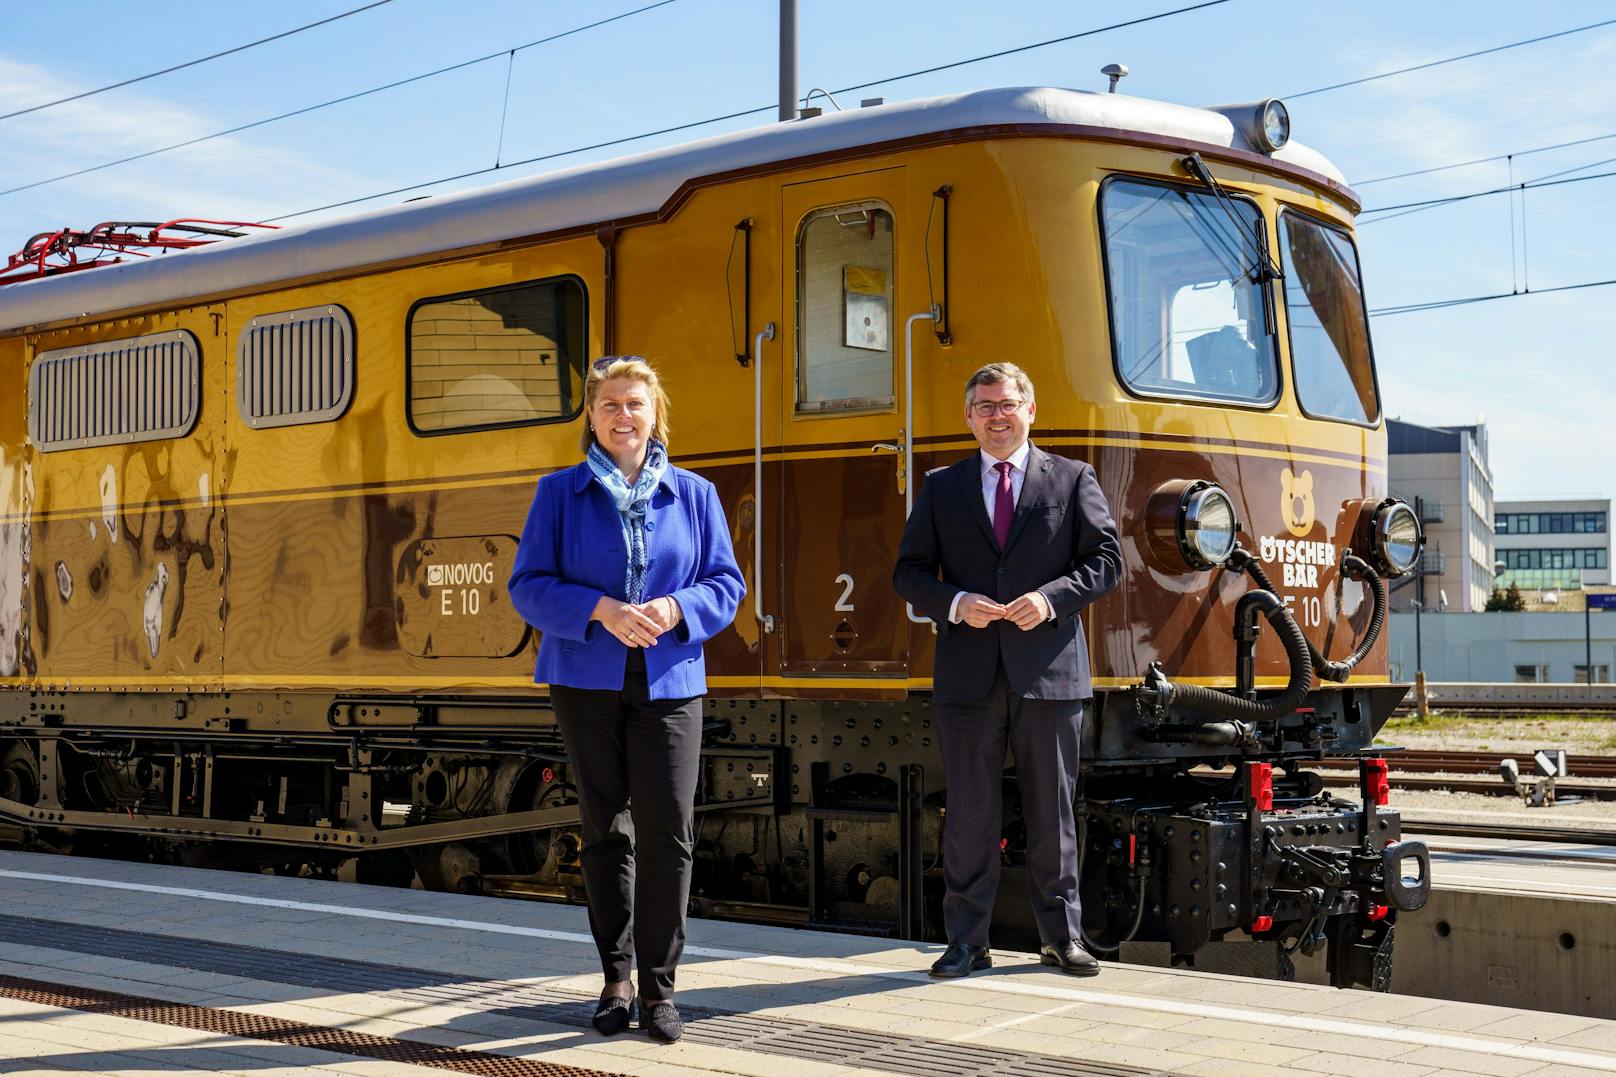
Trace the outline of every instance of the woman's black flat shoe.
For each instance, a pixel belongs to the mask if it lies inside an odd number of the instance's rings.
[[[605,1036],[617,1035],[628,1029],[634,1017],[633,999],[616,996],[602,998],[591,1020],[592,1025],[596,1031]]]
[[[651,1039],[664,1043],[674,1043],[682,1037],[684,1030],[684,1023],[672,1001],[642,1002],[639,1022],[641,1029],[646,1031]]]

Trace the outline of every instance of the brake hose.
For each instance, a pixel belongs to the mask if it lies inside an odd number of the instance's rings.
[[[1251,700],[1194,684],[1178,684],[1169,680],[1156,663],[1152,663],[1141,689],[1141,694],[1162,709],[1177,705],[1187,708],[1207,711],[1232,718],[1255,721],[1274,720],[1289,715],[1305,704],[1312,688],[1313,668],[1308,641],[1284,604],[1271,590],[1253,590],[1242,596],[1237,605],[1237,624],[1259,612],[1266,617],[1280,639],[1289,660],[1290,675],[1287,686],[1281,694],[1262,700]]]
[[[1369,653],[1383,628],[1387,605],[1387,599],[1382,578],[1367,562],[1349,552],[1342,560],[1342,572],[1347,578],[1363,581],[1372,596],[1372,615],[1365,637],[1351,655],[1340,661],[1330,661],[1319,652],[1310,640],[1305,640],[1315,673],[1322,680],[1345,684],[1353,670]],[[1232,570],[1246,572],[1264,591],[1276,590],[1255,556],[1237,545],[1229,560]]]

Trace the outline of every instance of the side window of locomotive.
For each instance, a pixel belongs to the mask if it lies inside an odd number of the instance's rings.
[[[797,412],[802,413],[893,407],[893,217],[887,209],[872,203],[819,211],[809,216],[800,228],[797,255]]]
[[[586,297],[582,284],[572,277],[421,300],[410,309],[407,336],[408,418],[416,433],[432,434],[572,419],[581,408],[586,320]]]
[[[29,371],[27,424],[29,435],[41,452],[173,438],[187,435],[197,422],[200,404],[200,351],[197,340],[189,331],[179,330],[40,352]]]
[[[1299,403],[1307,415],[1364,424],[1377,423],[1379,414],[1366,311],[1356,250],[1348,234],[1287,210],[1280,217],[1286,304],[1294,377]]]
[[[1135,393],[1266,405],[1278,398],[1278,369],[1275,340],[1265,330],[1265,291],[1251,280],[1250,240],[1238,233],[1224,210],[1209,193],[1124,179],[1110,179],[1102,189],[1101,202],[1115,363],[1122,382]],[[1261,214],[1253,204],[1234,198],[1232,208],[1252,234],[1262,235]]]

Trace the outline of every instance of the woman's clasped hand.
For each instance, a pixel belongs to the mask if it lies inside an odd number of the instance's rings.
[[[655,647],[657,637],[677,626],[682,616],[677,603],[670,595],[640,603],[632,603],[602,595],[592,614],[592,619],[599,621],[608,632],[627,645],[633,647]]]

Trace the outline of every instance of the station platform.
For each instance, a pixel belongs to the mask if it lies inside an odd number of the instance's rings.
[[[1434,876],[1442,888],[1507,892],[1616,902],[1616,846],[1554,842],[1502,841],[1496,839],[1450,836],[1421,836],[1431,850]]]
[[[692,919],[678,998],[689,1028],[681,1044],[658,1046],[636,1031],[605,1039],[587,1027],[600,977],[583,909],[560,905],[16,852],[0,852],[0,1073],[173,1072],[392,1074],[444,1069],[467,1073],[580,1077],[587,1074],[916,1075],[1043,1077],[1154,1073],[1212,1074],[1537,1075],[1616,1074],[1616,1021],[1129,965],[1111,965],[1095,980],[1068,979],[1026,955],[996,951],[993,971],[943,983],[924,976],[939,946]]]

